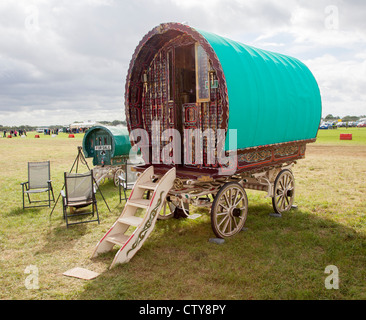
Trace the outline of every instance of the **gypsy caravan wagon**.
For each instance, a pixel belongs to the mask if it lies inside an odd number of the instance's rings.
[[[112,264],[129,261],[150,234],[158,216],[167,218],[178,212],[188,215],[188,204],[210,207],[212,229],[216,236],[222,238],[233,236],[243,228],[248,213],[248,202],[245,189],[263,190],[271,198],[274,210],[280,214],[291,209],[295,194],[295,182],[291,167],[300,159],[304,158],[307,144],[315,141],[321,117],[321,100],[318,86],[312,74],[306,66],[295,58],[251,47],[223,37],[178,23],[166,23],[158,26],[145,35],[138,45],[131,60],[127,76],[125,92],[125,113],[133,147],[141,149],[146,165],[134,167],[141,174],[137,180],[127,203],[120,217],[96,246],[93,256],[112,249],[115,244],[120,246]],[[151,190],[151,199],[144,199],[145,190]],[[145,210],[143,215],[137,216],[137,207]],[[133,233],[125,233],[132,225]],[[161,215],[163,207],[169,208]]]
[[[129,140],[129,133],[126,127],[118,126],[114,127],[110,126],[104,126],[98,125],[92,127],[85,133],[82,144],[85,158],[93,158],[93,165],[95,166],[93,170],[95,180],[98,186],[104,179],[109,178],[113,179],[116,186],[118,186],[119,180],[119,176],[124,175],[127,171],[127,164],[129,157],[129,153],[131,148],[131,144]]]

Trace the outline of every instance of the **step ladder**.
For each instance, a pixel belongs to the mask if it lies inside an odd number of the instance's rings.
[[[176,172],[175,168],[170,169],[163,177],[156,182],[151,182],[154,175],[154,169],[151,165],[138,177],[122,212],[120,216],[105,235],[102,238],[96,246],[92,255],[92,258],[101,253],[111,251],[115,245],[121,246],[115,256],[110,268],[119,263],[127,263],[136,253],[141,247],[148,237],[154,228],[158,216],[167,195],[171,188],[176,177]],[[139,207],[145,210],[144,214],[140,217],[135,215]],[[143,199],[146,190],[149,190],[152,195],[150,199]],[[126,232],[131,226],[136,227],[131,235],[125,235]]]

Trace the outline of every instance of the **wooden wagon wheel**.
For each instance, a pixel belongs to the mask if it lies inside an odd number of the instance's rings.
[[[274,185],[274,196],[272,199],[272,204],[274,209],[276,213],[281,213],[290,210],[293,204],[295,193],[295,184],[294,177],[291,171],[287,169],[284,169],[278,174],[275,180]]]
[[[216,236],[220,238],[223,238],[232,236],[239,232],[243,227],[247,216],[248,208],[248,201],[246,193],[243,187],[238,182],[230,182],[223,185],[216,195],[211,210],[211,222],[212,228]]]
[[[123,169],[121,168],[120,168],[116,170],[113,177],[114,182],[115,186],[118,186],[119,184],[119,176],[121,176],[121,174],[124,178],[125,173]]]
[[[178,205],[178,204],[167,199],[163,205],[162,209],[159,214],[158,217],[159,220],[166,220],[171,218],[174,216],[174,212]]]
[[[182,206],[181,202],[178,200],[169,200],[168,196],[167,199],[164,204],[158,216],[159,221],[160,220],[165,220],[169,219],[173,217],[178,218],[187,218],[189,215],[189,208],[187,208],[183,209]]]

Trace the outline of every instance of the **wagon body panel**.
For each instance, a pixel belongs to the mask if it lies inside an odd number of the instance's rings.
[[[312,139],[316,137],[321,117],[321,103],[320,92],[316,80],[308,68],[296,58],[255,48],[208,32],[196,29],[209,43],[220,61],[224,74],[227,87],[229,107],[228,129],[237,129],[237,148],[242,149],[250,147],[294,141]],[[229,142],[227,138],[225,148],[229,150]]]

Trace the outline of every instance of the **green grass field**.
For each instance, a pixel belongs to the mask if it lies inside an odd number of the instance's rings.
[[[334,144],[342,146],[357,145],[365,145],[366,137],[366,132],[365,128],[346,128],[342,127],[337,129],[323,129],[318,131],[318,135],[317,139],[316,144]],[[352,140],[340,140],[340,134],[352,134]]]
[[[58,203],[51,219],[49,215],[52,208],[22,210],[21,183],[27,180],[27,161],[50,160],[52,178],[56,198],[63,185],[63,172],[70,170],[77,154],[77,146],[81,145],[83,137],[80,133],[69,139],[65,133],[54,137],[41,135],[40,139],[34,139],[34,133],[29,133],[27,138],[0,139],[0,175],[1,181],[0,214],[1,218],[0,231],[0,299],[224,299],[366,299],[366,182],[366,127],[334,130],[319,130],[317,143],[308,145],[305,159],[298,161],[293,170],[296,181],[296,201],[298,208],[282,215],[282,219],[270,217],[269,213],[273,212],[270,201],[263,192],[248,191],[249,211],[245,230],[219,246],[208,241],[214,235],[211,229],[209,211],[205,209],[190,209],[203,214],[198,220],[172,219],[165,221],[158,221],[154,231],[134,258],[127,264],[108,269],[116,251],[89,259],[96,244],[121,213],[124,205],[119,203],[118,191],[111,181],[106,182],[100,187],[112,212],[108,211],[99,194],[98,196],[101,224],[92,223],[66,228],[62,215],[62,205]],[[96,279],[89,281],[63,276],[62,273],[74,267],[81,267],[101,273]],[[324,271],[328,265],[335,265],[339,271],[339,289],[325,289],[325,280],[328,275]],[[39,289],[27,289],[26,282],[29,275],[26,271],[29,265],[37,266]],[[339,133],[353,133],[353,141],[339,141]]]

